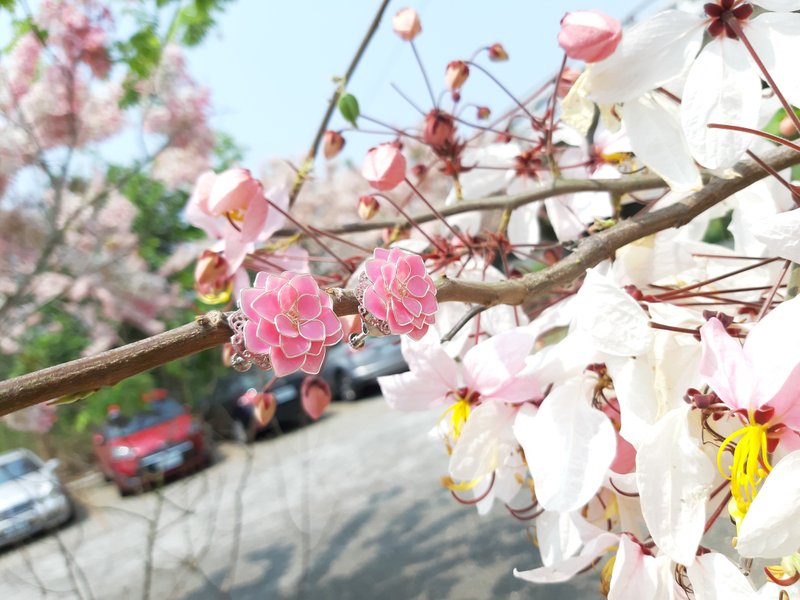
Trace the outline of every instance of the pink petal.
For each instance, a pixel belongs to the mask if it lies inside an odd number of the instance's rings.
[[[281,311],[277,297],[274,293],[262,292],[261,295],[252,302],[252,309],[262,318],[274,321],[276,317]]]
[[[428,326],[424,325],[423,327],[417,328],[412,330],[407,334],[409,338],[418,341],[424,337],[428,330]]]
[[[324,324],[327,335],[336,334],[336,332],[341,332],[342,328],[342,324],[339,318],[331,309],[328,308],[323,310],[318,319],[320,321]]]
[[[299,336],[294,338],[286,337],[282,337],[280,347],[287,358],[295,358],[306,354],[309,350],[311,346],[311,342],[307,339]]]
[[[403,306],[401,302],[397,300],[393,300],[391,304],[390,313],[394,314],[395,319],[399,325],[403,326],[413,323],[413,315]]]
[[[381,278],[381,267],[385,264],[385,260],[373,259],[368,259],[365,264],[365,271],[367,276],[370,280],[374,282]]]
[[[305,274],[294,276],[291,281],[291,286],[297,291],[298,295],[307,294],[316,296],[319,292],[319,287],[311,275]]]
[[[303,371],[310,374],[317,374],[320,372],[325,355],[324,347],[319,354],[308,354],[305,356],[305,360],[302,366]]]
[[[381,320],[387,320],[387,314],[388,310],[387,303],[379,297],[373,287],[365,289],[363,304],[365,309],[377,318]]]
[[[258,338],[270,346],[275,346],[279,345],[281,341],[281,337],[279,334],[277,329],[273,323],[262,319],[258,324],[257,333]]]
[[[726,405],[732,409],[749,409],[751,393],[753,388],[753,375],[750,364],[746,361],[741,344],[729,335],[720,321],[716,318],[712,318],[700,328],[702,344],[702,354],[699,370],[700,374]]]
[[[380,260],[385,261],[389,258],[390,254],[390,250],[385,248],[376,248],[373,254],[374,258]]]
[[[284,287],[288,281],[288,279],[282,275],[270,274],[268,273],[266,278],[264,287],[268,291],[277,291]]]
[[[299,329],[300,336],[308,340],[317,341],[323,341],[326,335],[325,328],[322,321],[317,320],[310,320],[300,324]]]
[[[254,281],[254,287],[259,288],[266,289],[267,285],[267,280],[271,277],[271,273],[263,272],[263,271],[256,274]]]
[[[273,370],[277,377],[281,377],[289,374],[299,369],[305,361],[305,356],[301,356],[294,358],[287,357],[280,347],[274,347],[270,354]]]
[[[256,323],[252,321],[245,322],[243,333],[245,348],[253,353],[262,354],[269,354],[272,347],[258,336],[258,327]]]
[[[411,268],[404,256],[397,263],[396,272],[395,277],[399,279],[404,282],[408,279],[411,274]]]
[[[389,282],[394,278],[395,269],[395,265],[390,263],[384,263],[381,267],[381,277],[384,281]]]
[[[406,287],[412,295],[419,298],[427,294],[430,288],[429,284],[421,276],[412,275],[406,283]]]
[[[298,291],[291,285],[285,285],[278,291],[278,298],[282,311],[289,311],[293,309],[298,298]]]
[[[423,314],[433,316],[438,310],[438,303],[434,294],[427,294],[419,299],[422,306],[422,310]]]
[[[256,192],[260,192],[261,184],[253,178],[248,170],[236,168],[228,170],[218,175],[214,181],[208,201],[208,207],[213,214],[222,215],[228,211],[245,210]]]
[[[412,276],[416,276],[425,279],[427,276],[427,271],[425,267],[423,259],[417,255],[411,255],[407,257],[407,261],[410,267]]]
[[[322,311],[322,308],[318,294],[302,294],[297,301],[297,309],[302,319],[314,319],[318,317]]]
[[[525,360],[532,350],[536,337],[526,329],[516,328],[496,335],[470,348],[464,357],[463,365],[466,383],[471,389],[475,389],[482,394],[490,396],[503,388],[525,368]]]
[[[280,313],[275,317],[275,324],[279,333],[283,336],[288,337],[296,337],[299,335],[295,323],[284,314]]]
[[[255,288],[246,288],[241,291],[239,298],[239,305],[244,315],[252,320],[257,321],[262,317],[253,305],[264,293],[263,290]]]
[[[241,239],[242,243],[255,242],[263,230],[266,220],[269,206],[265,199],[259,194],[255,194],[250,202],[241,225]]]
[[[402,300],[402,304],[407,311],[411,313],[415,317],[420,317],[422,310],[422,304],[417,299],[407,296]]]

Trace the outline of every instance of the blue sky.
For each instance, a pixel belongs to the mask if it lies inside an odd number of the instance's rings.
[[[272,157],[296,159],[307,151],[334,87],[331,78],[344,72],[379,5],[378,0],[350,0],[346,2],[239,0],[229,5],[218,26],[201,47],[189,52],[189,66],[199,82],[211,88],[214,105],[213,126],[230,134],[247,149],[243,166],[257,168]],[[468,58],[477,48],[501,41],[510,55],[510,62],[491,64],[492,72],[518,96],[523,96],[556,72],[562,56],[556,42],[560,18],[568,11],[594,7],[620,19],[640,4],[624,0],[608,0],[549,2],[538,0],[452,1],[421,0],[392,2],[375,37],[348,88],[358,98],[363,113],[406,127],[419,122],[419,115],[389,85],[395,83],[426,111],[432,106],[410,48],[391,31],[391,17],[404,5],[418,9],[424,31],[415,41],[436,92],[442,91],[445,65],[451,60]],[[489,105],[496,115],[511,101],[476,71],[464,87],[463,101]],[[368,148],[390,137],[347,134],[347,157],[358,163]],[[336,129],[346,126],[338,115],[331,125]],[[659,1],[641,3],[657,7]]]

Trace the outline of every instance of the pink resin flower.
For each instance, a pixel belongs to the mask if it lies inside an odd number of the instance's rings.
[[[427,272],[422,257],[396,248],[390,249],[376,248],[372,259],[366,260],[365,271],[370,283],[364,292],[363,305],[366,310],[378,319],[387,323],[392,334],[408,334],[412,339],[419,340],[424,336],[428,329],[435,321],[435,314],[438,308],[435,284]]]
[[[261,272],[255,277],[254,287],[242,290],[239,299],[240,308],[246,319],[243,330],[244,345],[247,351],[260,355],[269,355],[275,375],[280,377],[298,370],[311,374],[319,373],[325,354],[325,348],[339,342],[342,337],[341,323],[333,311],[331,298],[321,290],[311,275],[286,271],[279,275]]]

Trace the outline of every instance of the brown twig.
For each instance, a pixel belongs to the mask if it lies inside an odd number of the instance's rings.
[[[439,302],[459,301],[489,307],[501,304],[518,305],[530,298],[571,282],[582,276],[587,269],[614,255],[616,250],[632,242],[666,229],[685,225],[698,215],[728,197],[766,176],[766,172],[750,159],[737,165],[737,177],[730,179],[715,178],[701,190],[670,206],[620,222],[612,227],[582,240],[575,251],[551,267],[518,279],[496,282],[465,281],[442,278],[437,283]],[[177,359],[226,342],[231,334],[223,314],[218,311],[196,318],[194,323],[92,357],[80,359],[5,381],[0,383],[0,416],[45,400],[113,385],[126,378]],[[356,314],[358,306],[354,292],[334,287],[328,291],[334,302],[335,312],[340,316]],[[800,154],[786,148],[775,148],[763,158],[778,171],[800,162]]]
[[[345,74],[340,80],[340,84],[334,92],[304,162],[303,169],[310,170],[319,149],[322,139],[339,100],[341,91],[347,85],[379,25],[390,0],[383,0],[374,17],[367,32],[364,37]],[[290,208],[292,207],[307,177],[301,172],[298,176],[290,192],[289,201]]]

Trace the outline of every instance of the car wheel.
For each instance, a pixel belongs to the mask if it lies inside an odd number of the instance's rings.
[[[344,401],[351,402],[357,399],[357,390],[355,389],[352,377],[347,372],[339,372],[337,376],[337,394],[340,399]]]

